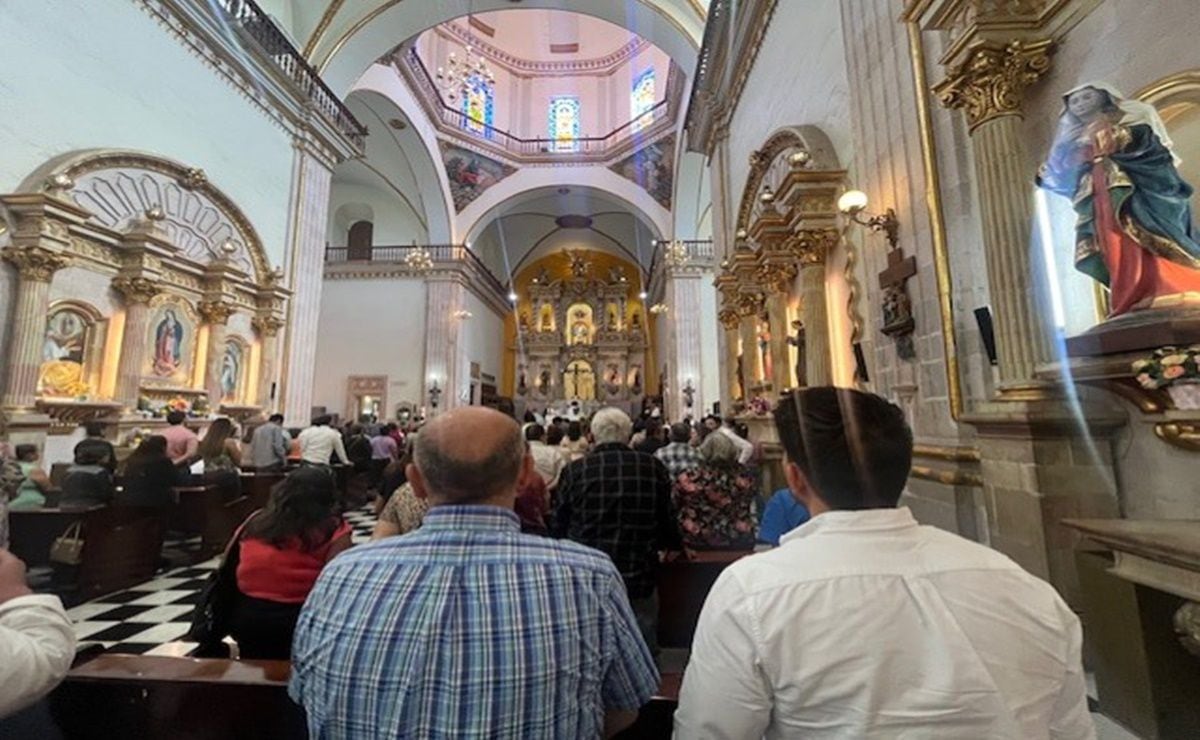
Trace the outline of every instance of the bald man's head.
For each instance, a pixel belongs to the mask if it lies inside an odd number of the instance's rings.
[[[418,435],[415,447],[414,462],[421,478],[420,485],[435,504],[463,504],[478,503],[514,493],[526,453],[526,445],[520,428],[514,420],[494,410],[478,407],[466,407],[449,411],[426,424]]]

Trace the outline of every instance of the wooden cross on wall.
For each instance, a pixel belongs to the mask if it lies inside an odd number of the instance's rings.
[[[903,248],[895,247],[889,251],[887,256],[888,266],[878,275],[879,285],[883,292],[882,311],[883,315],[882,332],[896,339],[898,351],[903,358],[910,359],[914,356],[911,335],[915,327],[915,322],[906,286],[907,280],[915,275],[917,271],[915,256],[904,257]]]

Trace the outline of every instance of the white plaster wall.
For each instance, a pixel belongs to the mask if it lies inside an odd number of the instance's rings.
[[[406,245],[415,240],[419,245],[428,243],[428,233],[412,210],[393,194],[382,189],[353,183],[335,181],[333,182],[329,208],[329,218],[327,240],[330,246],[346,246],[349,228],[352,224],[336,217],[340,209],[346,204],[363,204],[369,207],[373,213],[373,245]]]
[[[461,344],[461,354],[465,366],[460,376],[463,380],[464,389],[469,391],[470,383],[470,362],[479,363],[481,372],[495,377],[497,388],[500,382],[504,349],[504,319],[471,292],[467,290],[464,301],[465,309],[471,312],[472,317],[464,321],[459,333],[459,340]],[[469,400],[469,395],[463,402]]]
[[[283,262],[292,151],[288,134],[185,48],[136,3],[63,0],[55,2],[9,2],[0,6],[0,97],[5,101],[0,119],[0,192],[10,192],[34,169],[52,157],[77,149],[108,147],[135,149],[162,155],[205,170],[210,181],[232,198],[250,219],[274,264]]]
[[[736,210],[749,170],[749,154],[761,146],[772,132],[783,126],[806,124],[819,126],[829,136],[840,162],[847,163],[853,160],[853,138],[848,122],[850,115],[847,77],[838,0],[780,0],[730,123],[730,160],[731,208]]]
[[[322,291],[313,398],[313,405],[326,407],[332,412],[345,413],[347,377],[354,375],[387,375],[389,381],[387,399],[389,415],[399,401],[406,400],[420,405],[421,380],[425,348],[425,286],[422,279],[398,279],[380,280],[325,280]]]
[[[701,306],[700,329],[700,354],[702,374],[700,385],[700,397],[706,407],[695,409],[695,415],[699,417],[711,411],[712,403],[719,400],[721,395],[720,391],[721,379],[719,335],[721,328],[717,320],[718,302],[717,290],[713,287],[711,276],[706,276],[701,280],[700,291]]]

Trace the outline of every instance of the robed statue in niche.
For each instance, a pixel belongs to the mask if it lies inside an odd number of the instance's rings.
[[[1193,226],[1190,199],[1194,189],[1181,178],[1167,129],[1153,106],[1123,97],[1113,86],[1092,81],[1063,95],[1064,106],[1050,155],[1038,174],[1038,186],[1071,199],[1077,214],[1075,267],[1111,289],[1111,317],[1154,306],[1159,299],[1200,290],[1200,244]]]

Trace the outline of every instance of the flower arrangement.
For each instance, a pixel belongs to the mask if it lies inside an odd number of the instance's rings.
[[[1132,369],[1139,384],[1146,389],[1161,389],[1177,383],[1200,383],[1200,343],[1183,348],[1172,346],[1164,347],[1154,351],[1150,358],[1138,360],[1132,363]]]
[[[187,412],[190,410],[191,406],[187,400],[181,396],[176,396],[167,402],[166,406],[169,410]]]
[[[769,414],[771,410],[771,405],[768,400],[760,396],[755,396],[749,400],[748,407],[751,413],[757,416],[765,416]]]

